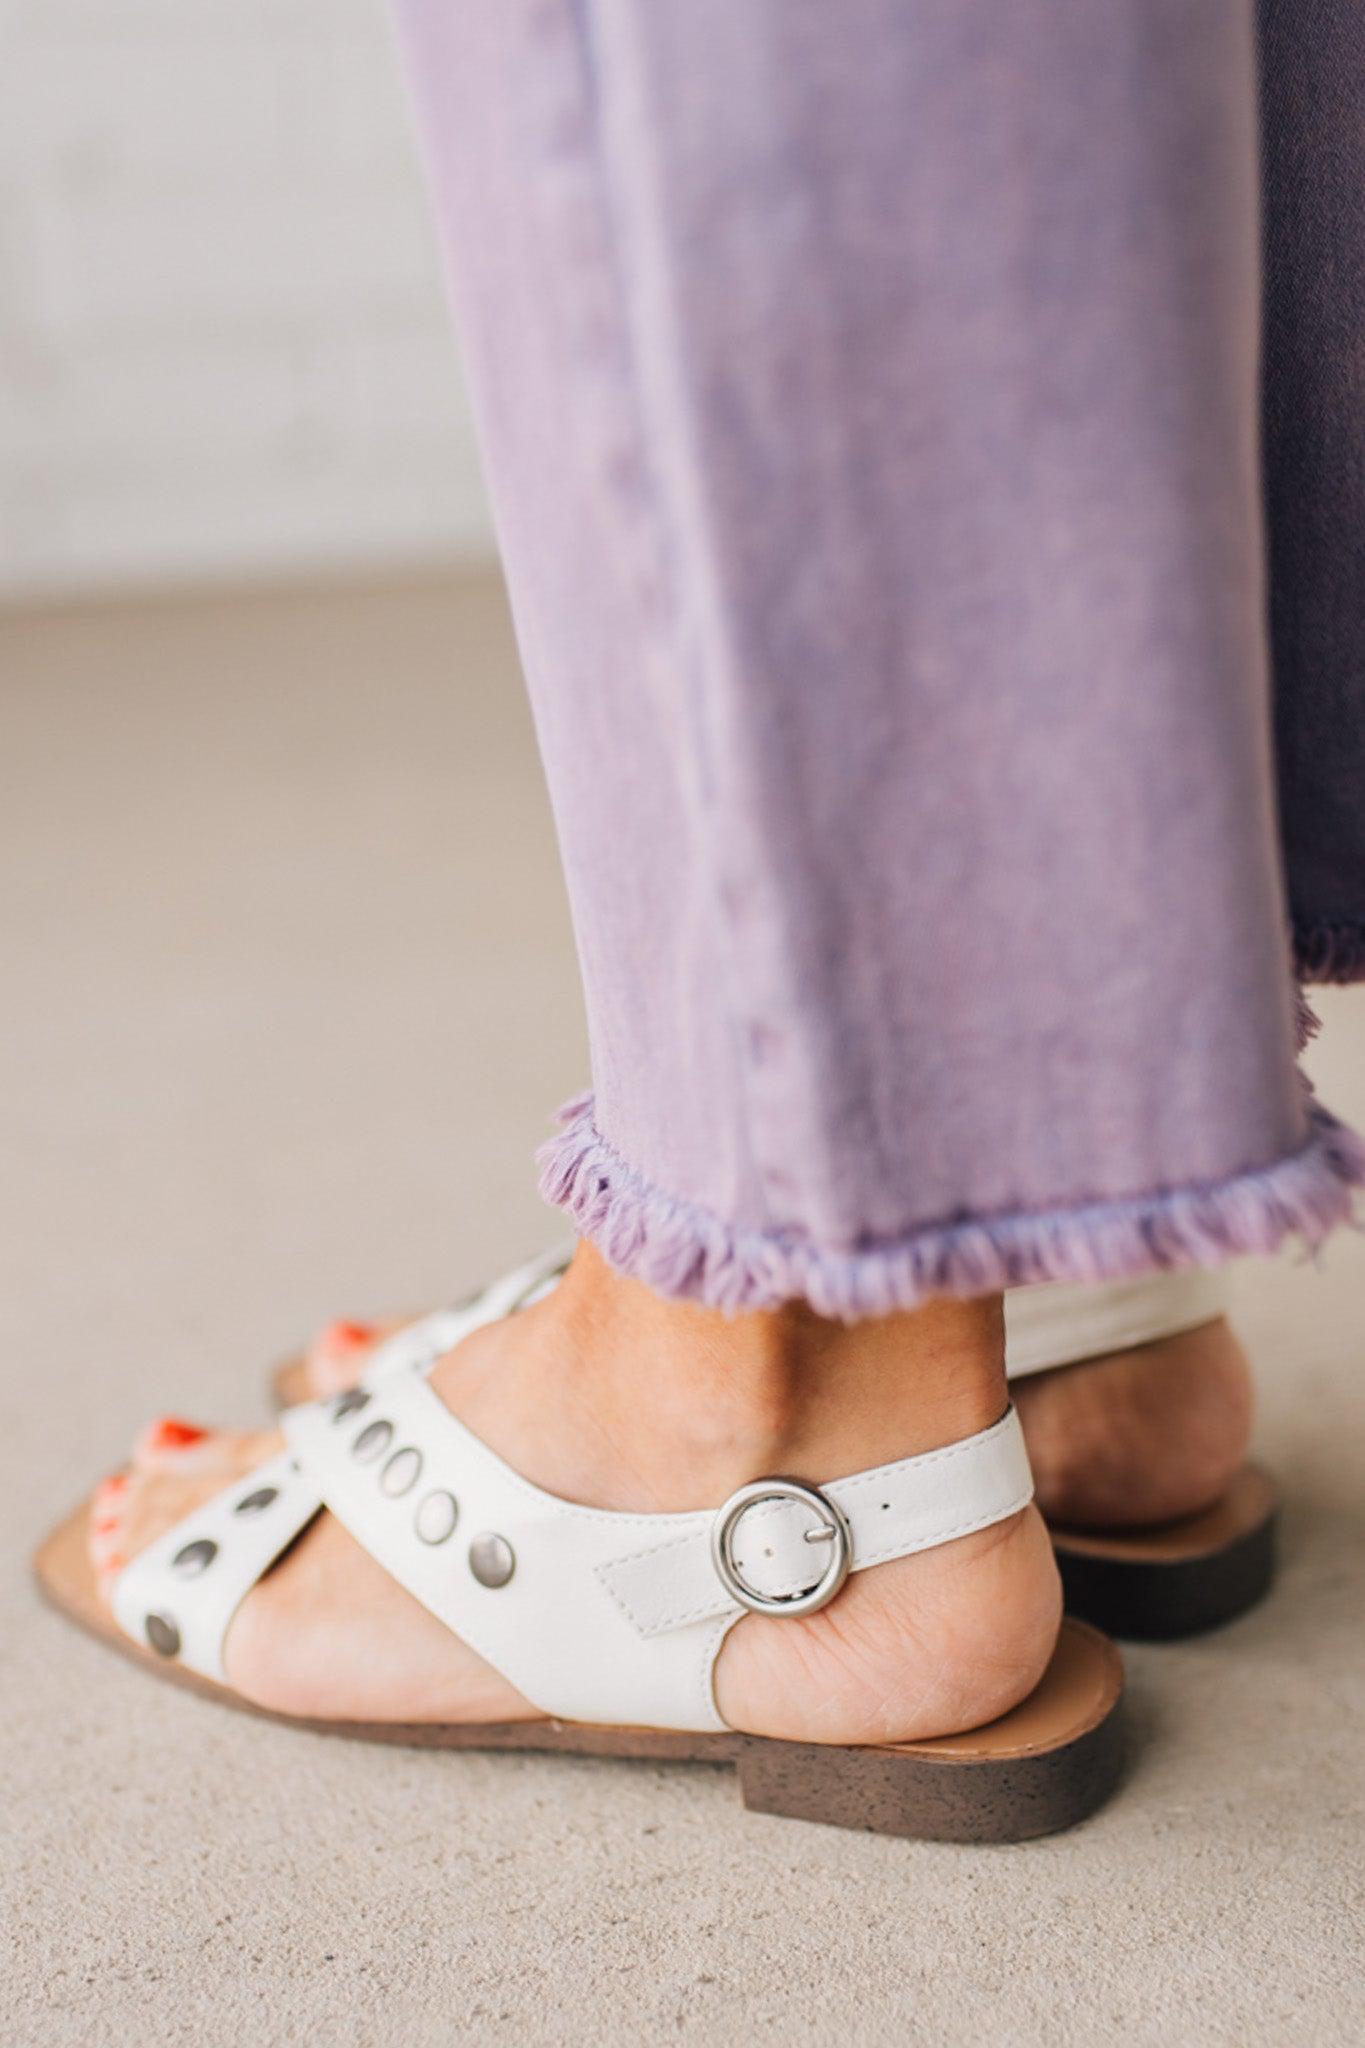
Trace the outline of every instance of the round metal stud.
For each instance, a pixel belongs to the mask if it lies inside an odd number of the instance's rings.
[[[208,1568],[218,1554],[218,1544],[211,1539],[204,1538],[193,1541],[182,1547],[172,1558],[172,1569],[179,1575],[186,1578],[196,1577]]]
[[[505,1538],[495,1532],[484,1532],[474,1538],[470,1545],[468,1557],[470,1569],[477,1582],[487,1588],[496,1589],[508,1584],[515,1570],[515,1555],[511,1546]]]
[[[252,1491],[236,1503],[234,1512],[238,1514],[252,1514],[261,1512],[270,1506],[278,1496],[278,1488],[271,1486],[263,1486]]]
[[[419,1503],[414,1514],[414,1529],[420,1539],[431,1546],[446,1542],[454,1531],[458,1518],[458,1504],[450,1493],[438,1490],[428,1493]]]
[[[366,1391],[356,1386],[338,1396],[333,1403],[332,1418],[334,1422],[339,1422],[347,1417],[360,1411],[368,1404],[372,1396]]]
[[[729,1595],[751,1612],[792,1618],[817,1611],[835,1597],[847,1577],[852,1562],[852,1540],[847,1521],[839,1507],[818,1489],[795,1480],[770,1477],[739,1488],[718,1512],[712,1529],[711,1546],[713,1565]],[[805,1542],[828,1549],[823,1567],[809,1588],[787,1596],[765,1594],[747,1584],[740,1574],[733,1551],[738,1525],[747,1508],[766,1501],[786,1501],[803,1507],[814,1517],[816,1526],[805,1531]]]
[[[148,1642],[157,1654],[169,1658],[178,1655],[181,1647],[181,1637],[178,1627],[172,1618],[160,1613],[150,1613],[145,1617],[144,1628]]]
[[[356,1438],[352,1446],[352,1453],[359,1461],[367,1463],[377,1460],[385,1451],[393,1438],[394,1431],[391,1423],[384,1420],[377,1420],[366,1426]]]
[[[423,1467],[421,1453],[411,1446],[396,1451],[387,1461],[380,1476],[380,1489],[391,1498],[405,1495],[415,1484]]]

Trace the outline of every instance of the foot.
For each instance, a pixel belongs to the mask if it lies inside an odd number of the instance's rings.
[[[564,1281],[547,1299],[472,1334],[433,1368],[432,1387],[473,1431],[534,1482],[589,1506],[663,1513],[719,1503],[742,1482],[775,1471],[829,1478],[961,1439],[994,1422],[1006,1407],[1000,1301],[941,1305],[852,1327],[825,1323],[803,1308],[737,1318],[662,1302],[581,1247]],[[842,1743],[905,1741],[962,1731],[994,1719],[1030,1693],[1048,1664],[1060,1617],[1060,1594],[1046,1531],[1033,1507],[987,1531],[856,1574],[829,1608],[798,1620],[746,1615],[731,1630],[716,1666],[717,1704],[732,1727],[757,1734]],[[457,1722],[534,1718],[536,1710],[397,1585],[324,1513],[247,1598],[232,1624],[224,1655],[229,1681],[250,1700],[277,1711],[318,1718]],[[272,1453],[274,1438],[202,1435],[164,1424],[143,1438],[128,1469],[92,1506],[92,1555],[106,1577],[206,1497]]]
[[[1219,1499],[1246,1458],[1253,1416],[1253,1391],[1249,1360],[1225,1318],[1124,1351],[1016,1380],[1010,1390],[1022,1423],[1035,1478],[1037,1506],[1058,1526],[1127,1529],[1156,1524],[1200,1511]],[[393,1317],[367,1323],[335,1323],[317,1335],[304,1355],[304,1381],[312,1398],[324,1398],[354,1384],[378,1344],[412,1318]]]
[[[378,1346],[387,1338],[415,1318],[395,1316],[361,1322],[347,1319],[337,1320],[320,1329],[310,1341],[303,1358],[306,1399],[325,1399],[347,1390],[356,1383]]]
[[[1218,1501],[1245,1460],[1253,1417],[1253,1388],[1247,1355],[1224,1318],[1128,1350],[1016,1380],[1011,1388],[1034,1470],[1037,1504],[1049,1520],[1061,1526],[1118,1529],[1157,1524],[1200,1511]]]

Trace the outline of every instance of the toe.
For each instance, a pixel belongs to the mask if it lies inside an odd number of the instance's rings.
[[[185,1477],[198,1472],[228,1476],[270,1456],[278,1445],[278,1434],[275,1430],[225,1431],[206,1427],[165,1415],[146,1425],[134,1442],[131,1456],[134,1473]]]
[[[124,1523],[130,1482],[127,1473],[121,1472],[109,1476],[96,1487],[91,1497],[88,1525],[88,1546],[92,1565],[102,1585],[126,1563],[124,1549]]]
[[[221,1462],[222,1452],[217,1434],[208,1428],[174,1416],[164,1415],[149,1421],[135,1439],[131,1453],[133,1467],[140,1472],[191,1469]]]
[[[401,1317],[369,1321],[341,1320],[330,1323],[314,1335],[305,1354],[305,1375],[312,1398],[319,1399],[347,1390],[356,1383],[378,1344],[403,1325]]]
[[[253,1470],[281,1449],[283,1439],[274,1431],[227,1432],[199,1431],[195,1425],[180,1425],[166,1433],[167,1418],[160,1418],[138,1437],[138,1455],[131,1466],[101,1482],[91,1497],[88,1526],[89,1553],[102,1594],[107,1598],[116,1575],[142,1550],[239,1475]],[[172,1440],[180,1427],[192,1431],[192,1440],[177,1446]],[[139,1462],[145,1446],[150,1462]]]

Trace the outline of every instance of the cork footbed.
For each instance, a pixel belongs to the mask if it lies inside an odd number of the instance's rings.
[[[1029,1698],[995,1722],[977,1730],[924,1742],[862,1749],[826,1747],[730,1733],[710,1734],[582,1724],[549,1719],[492,1724],[379,1723],[302,1719],[256,1707],[229,1688],[169,1662],[123,1634],[100,1598],[87,1549],[88,1502],[55,1528],[34,1558],[35,1576],[46,1599],[67,1618],[158,1677],[232,1708],[315,1732],[374,1742],[432,1748],[566,1752],[570,1754],[710,1762],[738,1766],[745,1804],[759,1810],[926,1839],[988,1842],[1049,1833],[1085,1818],[1111,1792],[1121,1769],[1122,1661],[1114,1643],[1083,1622],[1066,1620],[1046,1675]]]
[[[1209,1509],[1158,1526],[1129,1531],[1093,1531],[1051,1527],[1055,1546],[1079,1554],[1128,1562],[1179,1564],[1211,1557],[1231,1547],[1275,1515],[1279,1504],[1278,1491],[1269,1474],[1259,1466],[1247,1463],[1235,1477],[1224,1495]]]
[[[1116,1635],[1136,1640],[1171,1641],[1203,1633],[1232,1621],[1255,1606],[1271,1588],[1277,1567],[1278,1495],[1274,1482],[1262,1468],[1248,1464],[1238,1473],[1220,1500],[1208,1509],[1158,1527],[1126,1532],[1051,1530],[1069,1611]]]

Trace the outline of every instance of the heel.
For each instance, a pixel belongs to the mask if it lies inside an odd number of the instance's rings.
[[[748,1810],[908,1838],[975,1844],[1015,1842],[1064,1830],[1087,1818],[1109,1797],[1121,1777],[1124,1758],[1122,1662],[1112,1643],[1081,1622],[1064,1621],[1050,1669],[1031,1697],[985,1728],[921,1743],[856,1749],[740,1736],[735,1755],[743,1800]]]

